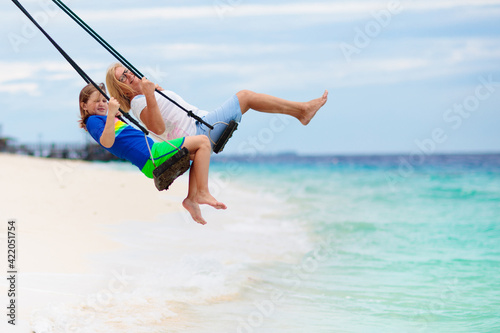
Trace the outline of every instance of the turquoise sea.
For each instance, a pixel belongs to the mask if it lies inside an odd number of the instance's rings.
[[[418,159],[402,156],[327,157],[305,158],[284,155],[272,158],[228,160],[213,164],[215,172],[235,174],[248,190],[279,198],[283,208],[281,219],[296,221],[310,238],[312,247],[297,261],[292,263],[273,262],[262,266],[257,263],[252,267],[259,278],[244,287],[243,292],[252,306],[233,314],[240,319],[234,322],[235,328],[232,332],[500,332],[500,155],[472,155],[422,156]]]
[[[338,333],[390,332],[500,332],[500,155],[472,155],[412,156],[312,157],[282,155],[262,157],[217,157],[212,160],[210,184],[212,193],[229,207],[227,211],[203,210],[208,225],[202,227],[190,220],[186,213],[165,214],[156,224],[133,221],[108,229],[109,236],[127,246],[123,251],[93,258],[103,266],[98,272],[126,272],[127,279],[120,291],[85,295],[74,304],[56,305],[39,313],[32,323],[36,332],[189,332],[245,333],[258,332],[327,332]],[[177,203],[182,200],[166,193],[165,198]]]

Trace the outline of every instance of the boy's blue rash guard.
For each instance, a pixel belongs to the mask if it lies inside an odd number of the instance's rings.
[[[129,161],[135,165],[140,169],[142,169],[150,157],[144,134],[140,131],[125,123],[115,118],[115,142],[111,148],[103,147],[109,152],[118,157]],[[107,116],[93,115],[88,118],[86,124],[87,130],[96,142],[100,144],[100,139],[105,127]],[[147,137],[150,147],[155,143],[151,138]]]

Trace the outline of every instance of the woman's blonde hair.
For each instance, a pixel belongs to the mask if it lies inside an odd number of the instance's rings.
[[[79,102],[80,114],[81,118],[79,122],[80,127],[86,130],[86,123],[87,119],[91,116],[88,111],[83,108],[83,104],[89,103],[88,102],[90,97],[94,92],[99,91],[92,85],[94,84],[89,84],[83,88],[80,93],[79,98]],[[98,83],[99,88],[105,93],[106,93],[106,88],[104,84],[100,83],[99,85]]]
[[[120,104],[120,108],[124,111],[129,112],[131,105],[131,100],[133,97],[134,92],[133,89],[118,80],[115,75],[116,69],[119,67],[125,67],[119,63],[115,63],[110,66],[107,71],[106,78],[106,83],[109,90],[109,94],[117,100]]]

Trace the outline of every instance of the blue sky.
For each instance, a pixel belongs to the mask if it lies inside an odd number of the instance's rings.
[[[188,102],[206,110],[214,109],[239,90],[248,89],[302,102],[317,97],[327,88],[330,93],[329,101],[306,128],[290,118],[248,113],[225,150],[230,153],[270,153],[294,151],[303,154],[330,154],[490,152],[500,152],[500,0],[340,1],[255,1],[233,0],[198,1],[65,1],[65,3],[149,78],[184,97]],[[84,142],[89,139],[78,126],[78,93],[85,83],[10,1],[0,3],[2,13],[0,47],[0,121],[2,135],[14,137],[20,142]],[[104,81],[105,69],[115,60],[48,0],[20,1],[95,81]]]

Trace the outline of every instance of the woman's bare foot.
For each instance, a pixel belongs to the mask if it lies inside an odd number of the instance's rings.
[[[312,100],[306,103],[305,107],[305,111],[303,115],[300,120],[303,125],[308,125],[317,112],[327,101],[328,96],[328,92],[326,89],[322,97]]]
[[[204,225],[207,223],[204,219],[201,214],[201,211],[198,203],[195,202],[188,198],[186,198],[183,202],[182,204],[185,209],[190,213],[194,221],[195,221],[200,224]]]
[[[223,203],[219,202],[209,193],[204,193],[198,192],[198,193],[195,200],[199,204],[206,204],[211,206],[217,209],[227,209],[226,205]]]

